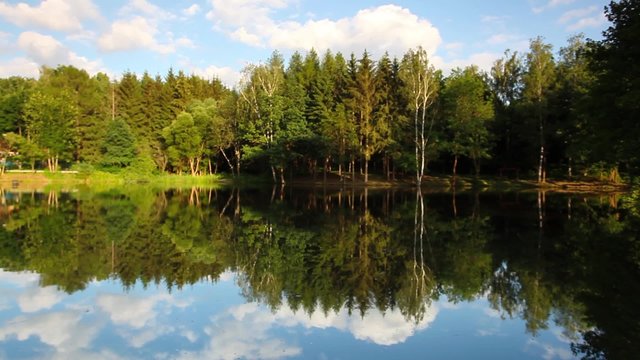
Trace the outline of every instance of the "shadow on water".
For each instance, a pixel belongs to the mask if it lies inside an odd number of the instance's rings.
[[[70,294],[85,288],[91,281],[118,278],[127,289],[137,283],[162,284],[170,290],[203,281],[216,281],[226,271],[234,271],[246,300],[257,300],[276,310],[285,304],[293,310],[337,312],[344,308],[363,316],[372,309],[387,310],[398,309],[408,321],[418,323],[424,318],[430,303],[444,297],[455,303],[485,298],[502,317],[522,317],[528,332],[534,335],[552,322],[563,328],[575,354],[587,358],[632,358],[640,349],[640,317],[638,304],[640,265],[640,203],[638,194],[602,196],[533,193],[461,194],[425,194],[411,190],[327,189],[296,189],[276,187],[268,190],[208,189],[182,189],[159,191],[137,188],[93,192],[3,193],[0,208],[0,267],[8,271],[33,271],[40,274],[41,286],[54,285]]]

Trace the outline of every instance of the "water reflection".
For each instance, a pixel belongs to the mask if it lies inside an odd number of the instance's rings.
[[[465,313],[462,319],[477,319],[472,335],[479,338],[510,336],[525,329],[531,336],[515,354],[554,358],[578,356],[624,358],[638,350],[639,320],[637,302],[640,257],[637,233],[640,224],[638,194],[612,197],[534,194],[426,194],[405,191],[335,190],[296,190],[252,191],[200,189],[157,191],[136,187],[98,192],[4,194],[0,214],[0,283],[3,287],[0,297],[0,342],[14,342],[7,357],[87,357],[89,349],[104,358],[120,356],[113,349],[125,349],[135,357],[165,356],[171,358],[259,358],[308,357],[311,345],[300,342],[308,331],[322,344],[317,331],[349,333],[352,339],[384,346],[403,345],[419,349],[408,339],[433,325],[443,311]],[[522,320],[522,328],[505,331],[497,318]],[[230,302],[234,292],[237,285],[242,297]],[[465,312],[482,305],[474,316]],[[32,343],[36,338],[48,348]]]

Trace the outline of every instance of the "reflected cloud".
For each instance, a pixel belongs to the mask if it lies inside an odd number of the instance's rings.
[[[38,282],[40,278],[40,275],[30,272],[11,272],[0,269],[0,283],[9,284],[19,287],[26,287]]]
[[[530,339],[527,343],[526,347],[527,349],[533,347],[540,348],[543,352],[541,358],[548,360],[555,359],[568,360],[574,358],[573,354],[565,348],[556,347],[550,344],[538,341],[534,339]]]
[[[294,312],[286,304],[276,311],[272,312],[256,303],[248,303],[229,308],[221,314],[212,318],[212,324],[205,328],[205,334],[212,338],[202,352],[182,352],[180,359],[234,359],[238,358],[255,359],[267,359],[282,358],[301,355],[302,350],[298,345],[290,344],[279,338],[272,332],[278,328],[290,328],[300,326],[307,329],[333,329],[349,332],[356,339],[386,346],[402,343],[417,332],[426,329],[435,319],[438,312],[436,306],[428,306],[424,317],[417,323],[408,321],[398,309],[383,313],[377,310],[371,310],[363,317],[354,314],[350,315],[348,309],[344,308],[337,312],[326,313],[317,310],[311,314],[300,311]]]
[[[8,321],[6,325],[0,328],[0,341],[4,341],[11,336],[15,336],[18,340],[23,341],[32,336],[39,338],[41,342],[53,347],[60,353],[66,353],[81,349],[88,347],[96,335],[98,328],[89,326],[81,323],[82,313],[75,311],[64,311],[62,312],[55,312],[33,316],[20,316]]]
[[[169,334],[174,332],[176,328],[169,326],[150,326],[142,331],[136,333],[122,332],[123,338],[128,340],[129,344],[135,348],[141,348],[152,341],[153,341],[161,336]]]
[[[159,304],[164,303],[170,307],[173,306],[182,308],[188,306],[189,302],[174,299],[170,294],[156,294],[152,296],[144,298],[131,296],[123,294],[101,294],[97,296],[95,301],[98,307],[109,314],[110,318],[114,324],[123,325],[127,325],[133,328],[139,329],[153,322],[158,314],[156,309]]]
[[[28,289],[19,296],[17,300],[19,306],[22,312],[29,313],[51,308],[55,305],[62,301],[65,296],[63,292],[57,290],[55,286],[48,286],[43,288],[37,287]]]
[[[438,307],[425,305],[427,310],[420,322],[416,323],[407,320],[403,314],[397,309],[391,310],[383,313],[376,309],[368,311],[366,316],[350,315],[348,309],[343,308],[338,312],[325,315],[323,311],[316,311],[310,315],[301,311],[293,312],[288,306],[284,306],[274,314],[276,322],[284,326],[302,326],[306,328],[333,328],[351,333],[356,339],[373,342],[379,345],[392,345],[402,343],[418,331],[426,329],[435,319],[438,312]]]

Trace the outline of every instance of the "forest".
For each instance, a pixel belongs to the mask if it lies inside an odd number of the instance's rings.
[[[447,75],[434,67],[424,48],[409,49],[400,59],[385,54],[376,60],[366,51],[360,55],[310,51],[303,54],[296,52],[286,61],[278,51],[261,63],[244,67],[240,83],[232,90],[217,79],[206,79],[171,69],[164,75],[125,73],[117,80],[100,73],[93,76],[73,66],[43,67],[39,80],[17,77],[0,79],[0,119],[2,171],[6,168],[45,169],[54,172],[63,168],[146,173],[169,173],[199,175],[224,172],[236,177],[246,173],[267,176],[280,183],[299,177],[331,176],[368,183],[370,174],[386,180],[412,179],[419,185],[425,175],[521,176],[544,182],[549,178],[589,178],[613,181],[629,180],[640,175],[639,141],[640,67],[636,61],[640,52],[640,10],[636,0],[612,1],[605,11],[611,24],[599,42],[577,35],[569,38],[565,46],[557,50],[540,37],[531,40],[527,53],[508,51],[486,73],[475,66],[454,69]]]

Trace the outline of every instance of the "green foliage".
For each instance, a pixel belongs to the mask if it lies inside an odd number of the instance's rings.
[[[481,169],[479,163],[481,159],[489,158],[490,142],[489,123],[494,117],[493,99],[491,98],[489,89],[482,75],[477,68],[472,66],[464,69],[455,69],[445,81],[445,86],[442,92],[445,114],[449,135],[448,150],[455,156],[467,156],[473,160],[476,176]]]
[[[36,144],[44,151],[49,163],[49,170],[54,171],[56,170],[58,159],[71,160],[75,143],[75,133],[76,129],[73,125],[76,123],[78,114],[77,107],[73,105],[70,94],[64,91],[55,95],[48,94],[49,89],[37,89],[30,97],[24,108],[27,138]]]
[[[169,162],[179,173],[189,169],[194,176],[197,171],[196,160],[199,156],[202,150],[201,145],[201,136],[191,114],[184,112],[179,114],[176,120],[163,130],[163,136],[166,142]]]
[[[116,118],[108,124],[106,135],[102,147],[102,158],[101,163],[106,166],[125,167],[131,164],[136,155],[136,149],[135,140],[128,124],[121,118]]]
[[[591,159],[605,161],[612,167],[625,166],[626,170],[636,175],[640,173],[640,158],[638,148],[638,140],[640,136],[640,127],[637,120],[640,116],[640,65],[636,60],[640,51],[640,46],[637,40],[640,35],[640,8],[636,0],[611,1],[605,12],[612,25],[603,33],[604,39],[598,42],[590,41],[588,47],[589,68],[595,75],[595,83],[589,89],[589,97],[586,102],[584,115],[588,120],[588,127],[591,132],[598,135],[588,142],[593,150],[590,155]]]
[[[19,163],[19,165],[28,164],[33,171],[35,168],[36,162],[42,160],[44,157],[44,153],[35,143],[24,137],[14,133],[5,133],[4,137],[16,155],[11,158]]]

